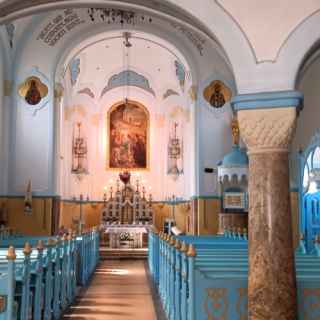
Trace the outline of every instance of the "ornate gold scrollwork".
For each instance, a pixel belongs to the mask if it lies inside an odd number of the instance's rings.
[[[207,291],[207,296],[204,303],[204,308],[209,320],[228,320],[228,309],[229,301],[228,303],[227,291],[229,291],[225,288],[208,288]]]

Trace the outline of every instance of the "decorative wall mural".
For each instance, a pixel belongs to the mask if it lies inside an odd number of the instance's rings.
[[[8,36],[10,48],[13,48],[13,42],[15,30],[15,27],[13,23],[10,23],[5,25]]]
[[[169,89],[164,93],[163,98],[164,101],[166,99],[170,96],[176,95],[179,96],[179,93],[174,90],[170,89]]]
[[[155,94],[154,90],[150,87],[149,80],[145,77],[131,70],[126,70],[112,76],[109,80],[107,86],[103,89],[101,94],[100,97],[101,98],[109,91],[115,88],[125,86],[133,86],[138,87],[149,92],[150,93],[154,96],[156,95]]]
[[[70,120],[72,115],[76,113],[79,117],[83,118],[87,117],[87,113],[86,108],[82,105],[74,105],[76,106],[69,107],[65,107],[64,110],[64,115],[65,121],[66,121]]]
[[[186,73],[185,68],[180,62],[176,60],[174,63],[175,63],[176,75],[179,81],[180,86],[183,92],[184,90],[186,77]]]
[[[83,94],[87,95],[93,99],[95,98],[95,94],[93,92],[90,88],[87,87],[83,89],[78,91],[78,94]]]
[[[232,94],[231,90],[221,81],[220,80],[216,80],[212,82],[205,89],[203,94],[205,99],[212,107],[217,108],[222,108],[225,104],[231,100]]]
[[[87,157],[88,153],[87,140],[83,132],[82,128],[82,124],[83,123],[79,122],[74,125],[73,135],[72,148],[72,168],[71,172],[74,174],[87,174],[88,172],[88,164]]]
[[[171,23],[172,27],[187,37],[190,41],[196,48],[199,52],[202,57],[203,55],[204,48],[205,46],[206,40],[199,35],[185,27],[185,26],[175,23]]]
[[[37,40],[43,41],[46,44],[50,46],[54,46],[69,32],[76,27],[86,22],[84,19],[82,19],[76,11],[72,9],[65,9],[63,13],[56,16],[48,23],[44,26],[40,33],[37,37]]]
[[[41,81],[38,77],[32,76],[28,78],[27,78],[24,83],[21,84],[18,91],[20,96],[30,105],[35,106],[33,105],[38,105],[41,101],[42,99],[48,95],[48,87],[43,83]]]
[[[80,66],[80,62],[81,62],[80,58],[74,58],[69,65],[69,68],[71,83],[73,87],[75,85],[77,81],[81,71]]]
[[[107,158],[107,168],[112,169],[148,169],[149,155],[149,114],[146,108],[137,102],[127,101],[115,105],[110,110],[108,114],[108,140],[109,142]]]
[[[168,169],[167,174],[172,176],[174,180],[178,179],[179,175],[183,174],[183,140],[178,137],[177,130],[179,126],[178,122],[174,122],[171,126],[171,132],[169,136],[168,147]]]

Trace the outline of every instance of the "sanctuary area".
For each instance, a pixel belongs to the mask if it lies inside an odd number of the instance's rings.
[[[274,0],[264,1],[246,0],[0,0],[0,320],[57,320],[61,319],[90,320],[320,320],[320,119],[320,0]]]

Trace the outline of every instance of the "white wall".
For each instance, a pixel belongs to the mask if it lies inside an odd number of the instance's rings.
[[[89,86],[95,93],[97,98],[111,76],[121,70],[122,62],[119,48],[108,53],[101,49],[97,55],[89,60],[90,52],[85,53],[79,84],[72,90],[66,85],[62,105],[58,110],[53,98],[55,82],[65,82],[62,78],[64,64],[61,69],[59,62],[65,61],[78,54],[81,47],[89,44],[89,39],[99,40],[99,36],[104,37],[113,32],[119,32],[119,26],[108,26],[102,23],[93,24],[87,21],[69,32],[52,48],[38,38],[46,26],[55,19],[61,12],[52,12],[27,21],[24,33],[20,33],[24,23],[20,23],[19,44],[16,50],[14,74],[15,80],[10,111],[11,115],[10,132],[10,168],[9,194],[20,194],[24,192],[29,179],[32,180],[33,190],[36,194],[57,194],[67,197],[71,197],[81,192],[93,197],[101,197],[101,188],[110,177],[104,170],[104,155],[103,142],[93,139],[89,146],[93,149],[92,171],[95,177],[88,177],[79,184],[70,173],[70,149],[70,135],[71,121],[76,121],[79,115],[76,111],[72,120],[59,123],[68,108],[72,109],[76,106],[83,105],[89,118],[84,119],[93,137],[101,136],[105,125],[104,118],[108,108],[120,98],[120,93],[111,92],[102,99],[90,99],[86,96],[77,94],[79,90]],[[133,57],[134,69],[149,79],[150,85],[156,93],[156,98],[140,90],[130,90],[130,98],[141,100],[149,109],[152,120],[152,145],[151,160],[154,172],[145,174],[148,182],[152,181],[152,189],[157,199],[162,199],[168,195],[173,194],[187,198],[194,195],[215,195],[214,180],[203,172],[204,167],[215,167],[217,162],[231,149],[229,122],[231,117],[230,105],[225,106],[223,115],[217,115],[203,98],[203,90],[208,83],[215,79],[223,80],[232,90],[236,94],[233,75],[217,44],[205,38],[201,52],[197,46],[203,40],[203,36],[190,39],[184,31],[175,32],[171,24],[157,20],[151,25],[135,25],[131,31],[143,34],[142,29],[149,30],[155,43],[160,36],[162,47],[168,46],[169,51],[187,66],[187,78],[184,92],[179,86],[175,73],[172,56],[170,62],[160,50],[146,49]],[[166,176],[166,153],[168,132],[166,125],[169,121],[168,114],[177,107],[182,107],[188,115],[184,123],[184,175],[175,182]],[[44,105],[35,113],[35,108],[28,106],[17,93],[19,85],[30,75],[38,75],[49,88],[49,94]],[[170,88],[180,92],[180,97],[172,96],[164,101],[162,97],[165,91]],[[195,103],[190,99],[188,91],[192,85],[198,88],[198,99]],[[100,121],[98,126],[89,126],[92,117],[98,116]],[[157,122],[164,117],[166,126],[160,128]],[[100,61],[100,71],[92,65]],[[119,58],[115,64],[114,58]]]
[[[146,171],[139,171],[140,179],[145,181],[146,190],[151,189],[154,200],[162,200],[169,196],[174,195],[184,198],[191,198],[194,173],[193,161],[194,155],[193,129],[194,125],[191,118],[191,103],[187,92],[191,82],[187,79],[183,91],[176,76],[174,62],[176,57],[164,49],[147,41],[136,41],[132,39],[133,46],[130,50],[130,64],[129,69],[139,73],[149,79],[150,87],[155,91],[155,96],[143,89],[130,86],[128,90],[123,87],[113,89],[101,98],[100,94],[110,77],[124,70],[122,52],[123,48],[122,44],[123,38],[115,40],[109,40],[88,47],[79,54],[80,60],[80,73],[76,85],[72,87],[68,70],[65,74],[64,80],[65,94],[62,108],[63,120],[63,133],[61,133],[61,155],[60,174],[63,178],[61,186],[61,195],[65,198],[71,198],[81,193],[93,199],[102,199],[105,186],[110,186],[109,179],[116,181],[119,171],[106,170],[107,152],[106,147],[108,138],[107,125],[107,115],[110,107],[124,99],[124,94],[128,91],[128,99],[142,103],[147,109],[150,115],[150,169]],[[81,122],[83,126],[83,131],[87,139],[89,148],[88,152],[89,174],[80,177],[71,173],[72,154],[71,147],[73,129],[75,122]],[[184,152],[182,164],[185,173],[176,180],[167,175],[167,152],[170,127],[173,121],[177,121],[179,125],[178,136],[184,143]],[[95,98],[78,93],[82,88],[90,88]],[[174,95],[164,99],[163,96],[169,88],[180,94]],[[109,54],[104,52],[107,45]],[[69,60],[64,64],[68,66]],[[136,181],[133,176],[132,182]]]
[[[10,68],[10,62],[8,58],[9,44],[4,26],[0,26],[0,194],[7,194],[8,188],[8,168],[9,146],[9,138],[10,116],[10,102],[11,98],[9,96],[5,96],[4,87],[5,80],[9,81],[11,80],[9,72]]]

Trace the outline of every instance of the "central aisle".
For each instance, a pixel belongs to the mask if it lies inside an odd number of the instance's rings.
[[[157,319],[153,303],[151,291],[148,284],[147,276],[143,260],[112,260],[108,261],[102,261],[99,265],[88,288],[84,289],[74,305],[70,309],[63,319],[86,320],[131,320],[129,319],[153,320]]]

